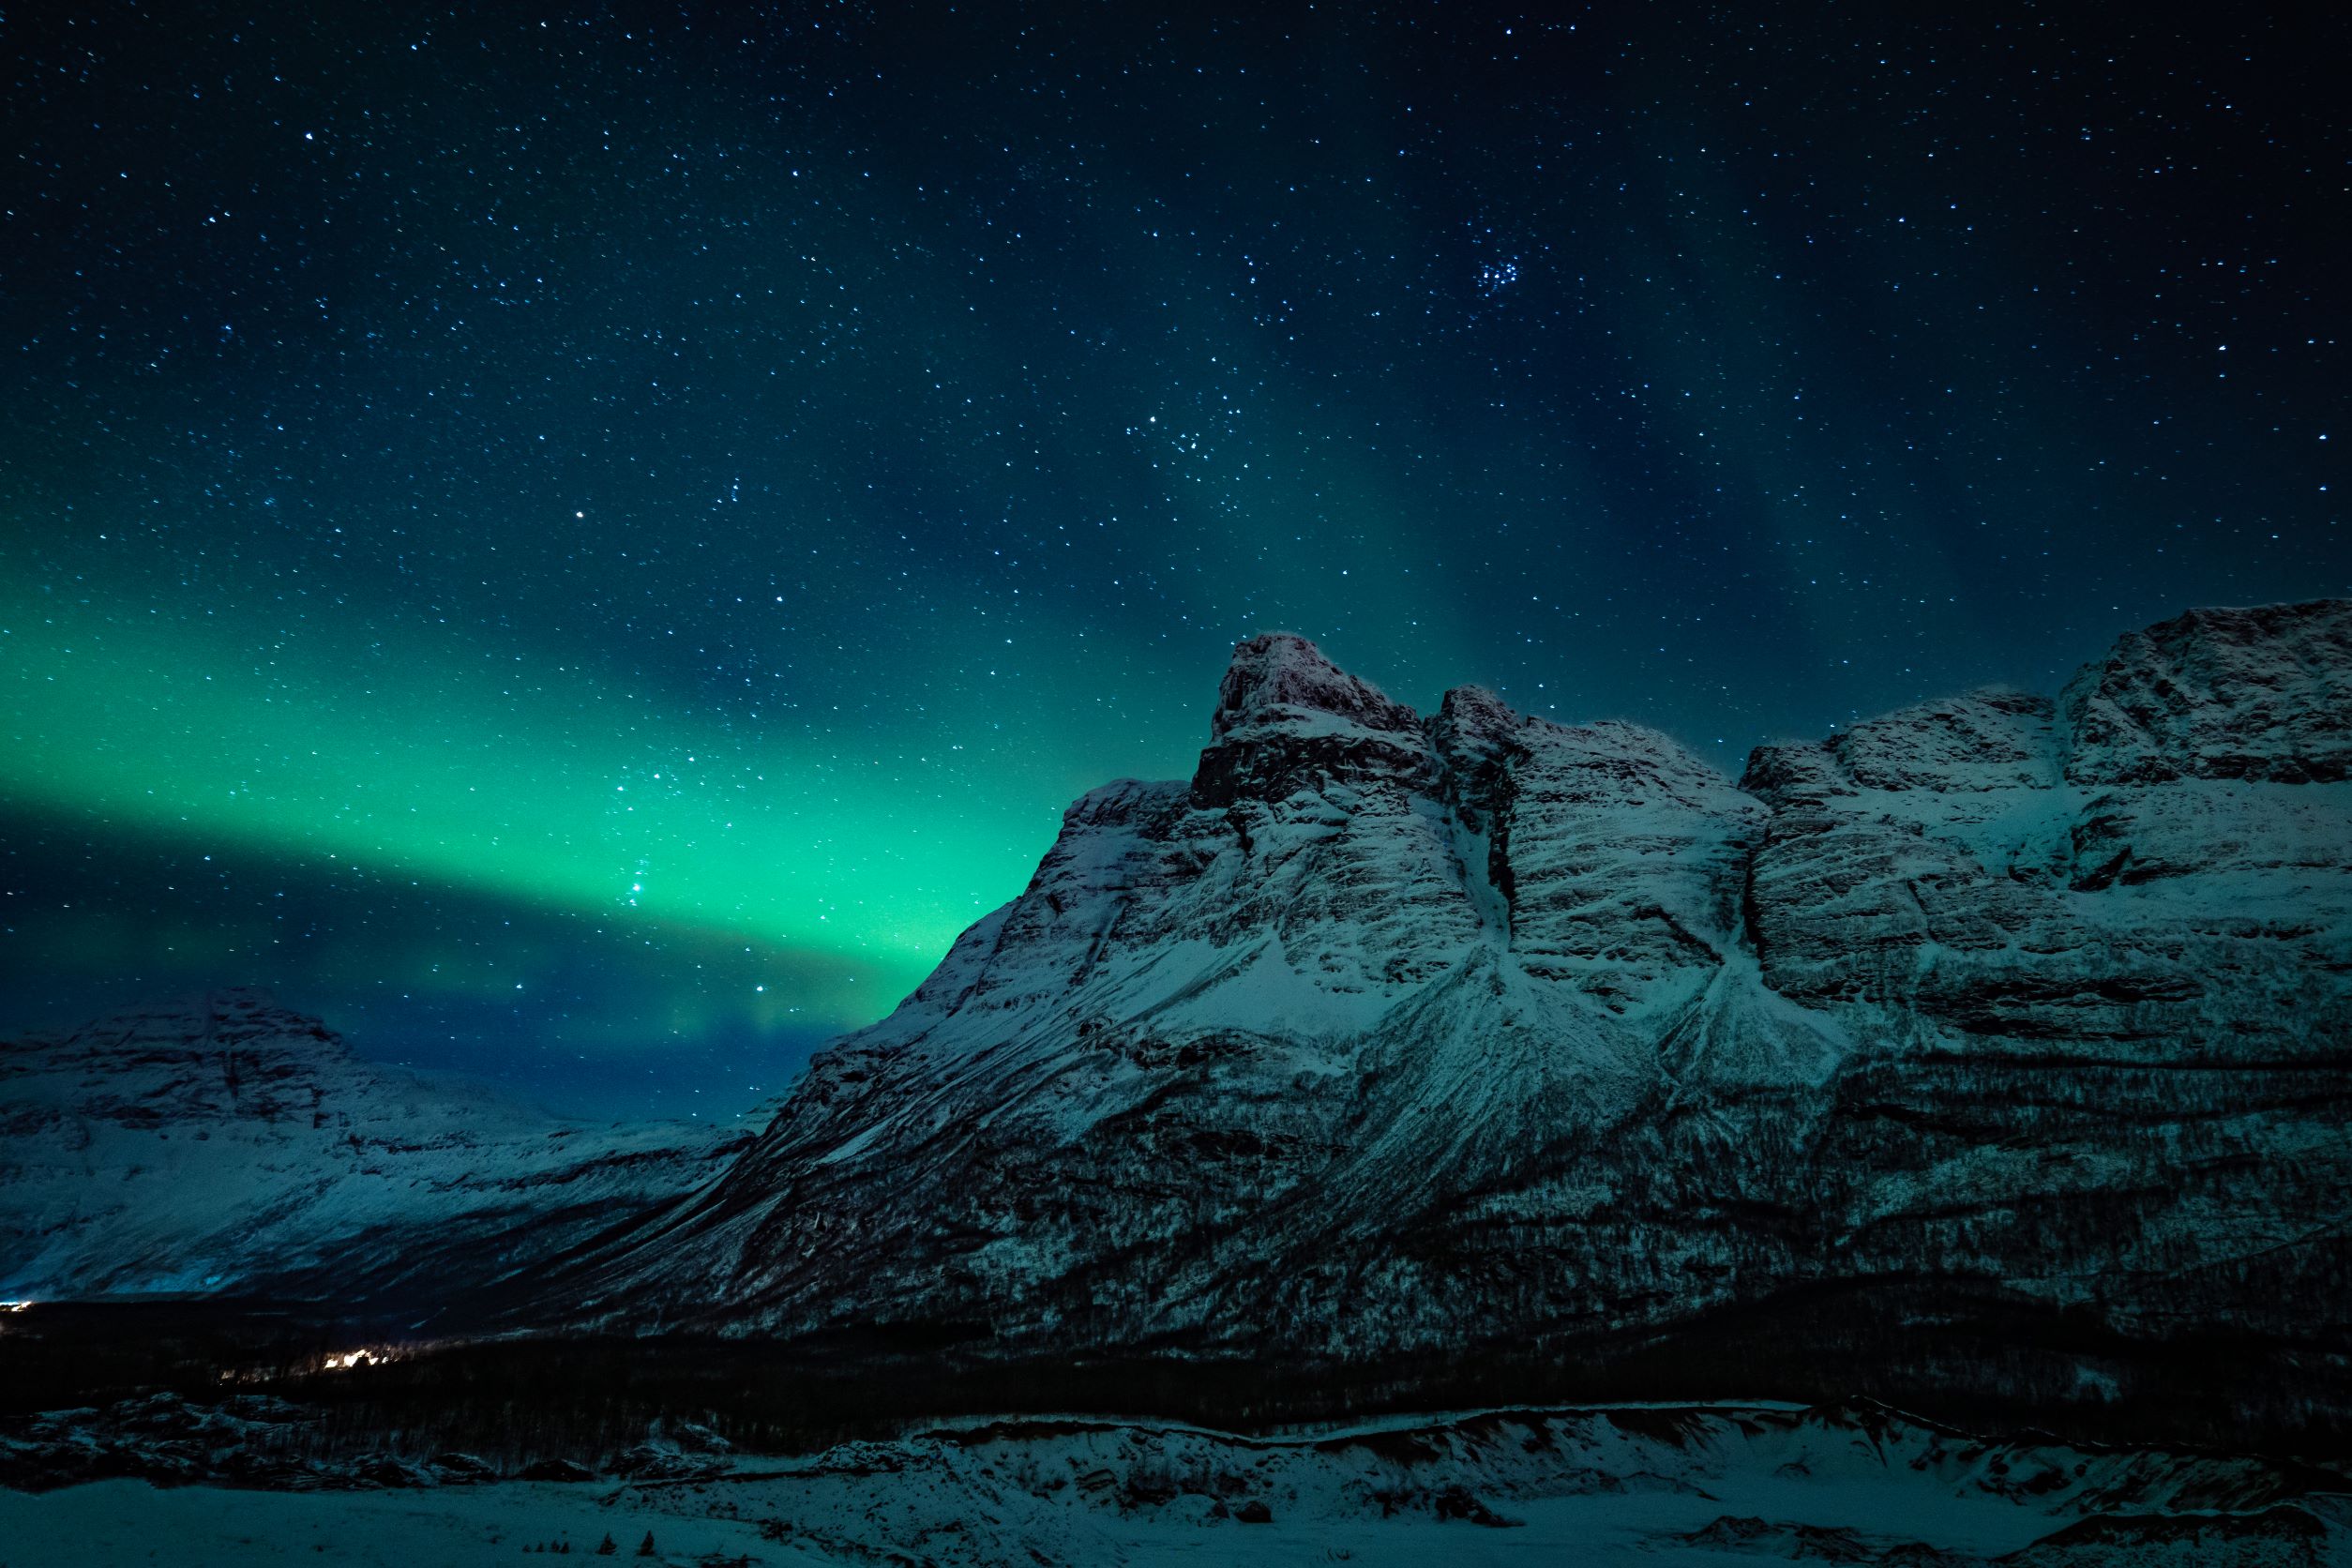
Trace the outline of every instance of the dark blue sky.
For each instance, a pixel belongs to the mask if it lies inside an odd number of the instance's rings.
[[[2332,460],[2344,415],[2345,26],[2224,8],[2185,22],[2114,8],[1988,8],[1940,21],[1861,8],[1264,8],[1158,21],[1133,8],[224,8],[50,6],[8,12],[0,378],[0,816],[8,1027],[212,983],[263,982],[384,1055],[505,1076],[559,1102],[627,1109],[737,1105],[779,1087],[813,1039],[883,1011],[968,920],[1018,891],[1070,795],[1109,776],[1186,772],[1231,641],[1286,626],[1416,704],[1473,680],[1554,716],[1647,720],[1737,767],[1748,746],[1988,680],[2051,688],[2118,632],[2198,604],[2352,592]]]

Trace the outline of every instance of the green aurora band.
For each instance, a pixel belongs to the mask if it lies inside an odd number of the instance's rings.
[[[463,661],[376,643],[356,646],[317,627],[251,642],[237,613],[140,622],[102,616],[86,604],[38,604],[13,586],[4,592],[10,754],[0,794],[9,805],[178,842],[242,846],[356,871],[392,871],[506,899],[742,938],[759,949],[844,958],[874,981],[792,998],[807,1018],[831,1025],[859,1024],[917,982],[963,926],[1020,886],[1053,827],[1033,806],[976,789],[943,745],[936,760],[901,733],[897,762],[849,761],[835,748],[653,716],[640,696],[578,667],[553,667],[520,652]]]

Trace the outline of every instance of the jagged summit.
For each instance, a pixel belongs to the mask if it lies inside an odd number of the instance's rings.
[[[1381,731],[1417,730],[1420,719],[1410,707],[1392,701],[1367,683],[1336,668],[1312,641],[1296,634],[1278,632],[1259,635],[1238,644],[1219,686],[1217,706],[1211,722],[1212,742],[1223,740],[1237,731],[1263,725],[1326,726],[1334,720]]]
[[[1459,730],[1500,733],[1518,727],[1525,719],[1498,693],[1485,686],[1466,685],[1449,688],[1442,696],[1440,708],[1432,722]]]
[[[1489,764],[1518,744],[1516,737],[1528,721],[1495,692],[1481,686],[1454,686],[1443,694],[1438,712],[1429,722],[1430,736],[1440,752],[1471,768]]]
[[[1208,747],[1202,752],[1193,781],[1194,793],[1205,804],[1225,805],[1244,797],[1270,801],[1348,779],[1425,776],[1434,764],[1419,715],[1331,663],[1313,643],[1293,634],[1274,632],[1240,642],[1222,679]]]
[[[1280,632],[1240,643],[1223,679],[1210,740],[1191,782],[1192,799],[1203,807],[1226,807],[1243,800],[1272,802],[1335,788],[1401,788],[1443,796],[1475,821],[1498,782],[1497,770],[1539,749],[1558,758],[1576,753],[1583,761],[1571,770],[1582,792],[1617,787],[1638,792],[1645,776],[1713,772],[1665,733],[1613,721],[1574,727],[1518,713],[1491,688],[1463,685],[1446,692],[1436,714],[1425,717],[1335,666],[1304,638]],[[1090,795],[1084,809],[1097,811],[1101,804]]]

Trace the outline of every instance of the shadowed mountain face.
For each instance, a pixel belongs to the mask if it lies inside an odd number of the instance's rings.
[[[1844,1287],[1985,1294],[2140,1341],[2216,1331],[2320,1344],[2352,1279],[2352,602],[2197,612],[2123,639],[2057,698],[1988,689],[1874,719],[1820,744],[1759,750],[1736,782],[1662,735],[1624,724],[1559,727],[1465,687],[1424,717],[1334,668],[1303,639],[1261,636],[1237,649],[1192,780],[1111,783],[1078,800],[1026,892],[972,927],[896,1014],[822,1054],[754,1147],[718,1180],[564,1278],[543,1311],[609,1326],[769,1334],[881,1323],[969,1325],[1004,1353],[1182,1350],[1364,1361],[1671,1327],[1713,1310]]]

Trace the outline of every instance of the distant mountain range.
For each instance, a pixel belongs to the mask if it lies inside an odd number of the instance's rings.
[[[1166,1356],[1388,1368],[1493,1357],[1591,1367],[1681,1342],[1705,1365],[1907,1366],[1935,1387],[2096,1403],[2155,1398],[2194,1361],[2224,1402],[2352,1410],[2345,1323],[2352,1268],[2352,600],[2194,612],[2121,639],[2054,698],[2001,688],[1915,706],[1808,745],[1759,748],[1736,781],[1663,734],[1623,723],[1561,727],[1463,686],[1425,717],[1281,634],[1238,647],[1190,780],[1113,782],[1078,800],[1026,892],[973,927],[894,1015],[823,1052],[748,1148],[673,1136],[456,1131],[459,1113],[313,1062],[299,1019],[268,1024],[286,1085],[264,1118],[216,1081],[224,1052],[192,1014],[158,1025],[167,1069],[98,1030],[0,1054],[0,1278],[49,1289],[243,1288],[294,1259],[384,1286],[449,1236],[513,1231],[509,1289],[472,1309],[501,1325],[777,1337],[883,1330],[1002,1357]],[[225,1125],[271,1182],[267,1233],[180,1180],[115,1181],[163,1157],[213,1169]],[[278,1235],[266,1268],[244,1237]]]
[[[745,1132],[675,1122],[620,1127],[565,1125],[469,1085],[387,1070],[361,1061],[318,1020],[274,1006],[257,992],[232,990],[112,1018],[75,1031],[0,1046],[0,1299],[98,1298],[177,1293],[299,1296],[429,1309],[458,1289],[493,1283],[712,1177],[749,1141]]]

